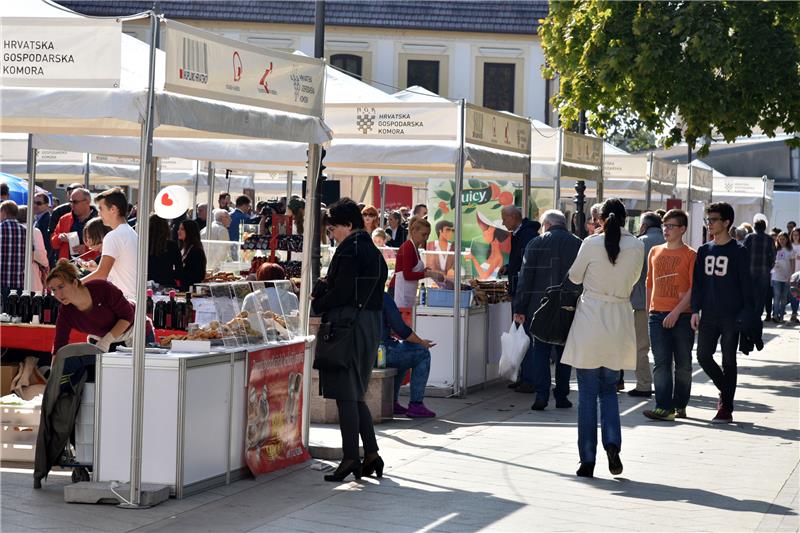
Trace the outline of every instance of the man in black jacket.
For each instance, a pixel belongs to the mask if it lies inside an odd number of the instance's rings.
[[[581,245],[580,239],[568,232],[566,225],[567,221],[562,212],[557,210],[548,210],[541,217],[544,233],[530,241],[525,250],[523,261],[513,302],[514,321],[520,324],[524,324],[530,335],[529,326],[534,313],[538,308],[547,288],[562,283],[574,261]],[[571,366],[560,363],[564,347],[533,339],[522,364],[521,373],[523,383],[516,389],[521,392],[536,392],[536,400],[531,408],[535,410],[544,410],[548,404],[551,384],[550,359],[552,351],[556,351],[556,385],[554,391],[557,408],[568,408],[573,405],[568,399]]]
[[[531,221],[527,218],[523,218],[520,210],[515,206],[506,206],[501,210],[501,214],[503,225],[512,233],[511,242],[511,248],[508,263],[501,268],[500,275],[507,275],[509,280],[508,289],[509,294],[513,297],[516,287],[518,274],[522,265],[524,252],[528,243],[538,235],[541,224],[537,221]]]
[[[35,227],[39,229],[42,234],[49,264],[54,265],[55,261],[52,249],[51,236],[49,229],[51,216],[50,207],[50,197],[45,193],[37,193],[34,197],[34,203],[33,208],[35,216],[34,221]]]

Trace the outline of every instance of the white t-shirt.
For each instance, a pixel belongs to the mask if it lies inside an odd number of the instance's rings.
[[[136,274],[138,239],[138,235],[127,223],[123,223],[106,235],[103,240],[102,255],[112,257],[115,261],[108,276],[108,280],[120,289],[127,298],[134,299],[136,295]]]
[[[788,282],[793,272],[791,268],[791,261],[794,256],[794,251],[787,250],[786,248],[782,248],[776,251],[775,265],[772,271],[772,275],[771,279],[774,281],[784,282]]]

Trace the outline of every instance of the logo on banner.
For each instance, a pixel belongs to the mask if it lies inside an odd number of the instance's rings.
[[[492,138],[496,138],[497,137],[496,126],[496,117],[493,116],[492,119]]]
[[[375,108],[363,108],[359,107],[357,110],[356,124],[357,128],[362,134],[366,135],[371,132],[374,126],[376,117],[376,112]]]
[[[506,144],[508,144],[510,143],[509,136],[509,123],[507,122],[504,129],[504,139]]]
[[[207,43],[184,37],[182,40],[182,66],[179,70],[179,78],[187,81],[204,84],[208,84],[208,48]]]
[[[316,90],[313,85],[313,76],[306,74],[302,74],[298,65],[294,63],[290,77],[293,84],[295,102],[305,103],[309,103],[309,96],[312,96],[316,94]]]
[[[233,82],[240,82],[243,70],[242,62],[238,51],[234,51],[233,56]]]
[[[271,61],[266,69],[259,82],[259,85],[262,87],[266,94],[278,94],[270,90],[267,81],[268,76],[270,75],[273,69],[273,64]]]
[[[473,118],[473,137],[480,140],[484,138],[483,137],[484,117],[482,113],[477,112],[472,114]]]

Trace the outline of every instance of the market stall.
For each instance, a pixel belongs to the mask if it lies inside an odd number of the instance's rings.
[[[218,81],[207,69],[216,63],[181,64],[188,56],[180,46],[201,46],[214,57],[229,57],[229,47],[238,45],[227,40],[159,19],[151,12],[141,15],[150,19],[150,34],[154,40],[160,24],[165,24],[166,61],[157,67],[156,49],[152,40],[146,57],[148,76],[130,79],[136,86],[120,85],[120,63],[121,19],[89,19],[44,2],[22,2],[17,12],[4,10],[5,39],[24,39],[31,34],[49,34],[61,46],[71,48],[82,67],[42,80],[31,78],[29,70],[14,70],[20,74],[11,81],[4,78],[0,93],[3,102],[1,128],[9,132],[91,134],[98,135],[141,135],[139,191],[142,198],[150,198],[153,136],[178,137],[243,137],[270,138],[309,143],[311,171],[319,164],[318,143],[329,140],[329,133],[321,120],[323,87],[322,62],[264,50],[241,43],[242,55],[252,64],[261,61],[265,52],[276,65],[271,84],[281,95],[267,100],[256,94],[247,102],[230,103],[223,88],[199,96],[192,86],[202,75]],[[138,506],[141,490],[141,466],[155,457],[142,455],[145,356],[144,343],[145,305],[139,305],[135,311],[133,351],[130,356],[133,401],[125,403],[132,411],[130,431],[130,464],[131,506]],[[139,225],[137,301],[144,302],[148,233],[147,225]],[[295,75],[301,75],[302,100],[293,89]],[[280,361],[280,345],[276,344],[272,358]],[[158,84],[155,76],[159,69],[167,80]],[[139,57],[126,57],[126,65],[136,63]],[[36,178],[33,174],[29,182],[32,188]],[[31,18],[38,7],[39,18]]]
[[[689,216],[689,230],[686,238],[690,246],[697,248],[706,241],[706,228],[704,223],[705,209],[712,201],[713,189],[713,177],[715,172],[720,176],[724,176],[700,160],[696,160],[689,164],[678,166],[676,188],[676,197],[681,200],[682,207]]]
[[[735,224],[738,225],[745,222],[752,223],[754,216],[759,213],[766,215],[768,220],[772,220],[772,210],[774,187],[774,181],[766,176],[758,177],[726,176],[719,176],[715,174],[713,178],[713,195],[714,201],[726,202],[733,206],[735,214]]]

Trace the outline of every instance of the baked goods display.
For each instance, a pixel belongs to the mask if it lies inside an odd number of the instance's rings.
[[[473,288],[475,301],[481,305],[498,303],[510,300],[508,293],[508,283],[504,280],[488,280],[482,281],[474,279],[469,282]]]
[[[170,347],[172,340],[215,340],[233,336],[243,336],[259,338],[262,337],[261,333],[252,328],[248,319],[248,311],[241,311],[231,320],[223,324],[216,320],[211,321],[208,325],[201,327],[195,324],[191,325],[187,334],[175,334],[162,337],[159,342],[163,347]]]
[[[242,280],[240,276],[233,273],[223,272],[219,272],[212,275],[207,275],[204,279],[202,283],[230,282]]]

